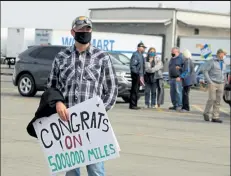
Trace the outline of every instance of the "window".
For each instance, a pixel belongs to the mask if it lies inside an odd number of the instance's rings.
[[[32,50],[32,53],[31,51],[29,55],[32,57],[36,58],[36,57],[41,50],[41,48],[34,48],[36,49]],[[31,49],[31,48],[32,47],[28,48]]]
[[[45,47],[41,49],[41,53],[40,51],[39,53],[36,57],[36,58],[40,58],[44,59],[53,60],[57,54],[61,51],[62,48],[60,47]]]
[[[122,63],[127,64],[131,63],[130,62],[130,59],[124,55],[120,54],[119,55],[119,59]]]
[[[195,28],[194,31],[194,35],[199,35],[199,29]]]
[[[122,65],[122,64],[118,59],[118,55],[114,54],[110,54],[112,53],[109,54],[113,57],[111,57],[112,63],[114,65]]]

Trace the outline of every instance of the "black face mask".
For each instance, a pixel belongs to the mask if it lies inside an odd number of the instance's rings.
[[[175,57],[175,54],[173,53],[170,54],[172,55],[170,56]]]
[[[90,42],[91,40],[91,34],[93,33],[89,32],[75,32],[75,36],[74,39],[78,42],[82,44],[86,44]]]

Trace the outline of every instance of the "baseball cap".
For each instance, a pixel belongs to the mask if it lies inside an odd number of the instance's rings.
[[[140,47],[147,48],[142,42],[140,42],[137,47]]]
[[[217,54],[223,53],[226,54],[226,53],[227,52],[222,49],[218,49],[217,52]]]
[[[72,23],[72,30],[74,27],[77,31],[78,30],[86,26],[88,26],[92,28],[92,24],[91,20],[87,17],[83,16],[78,16],[80,17],[75,18]]]

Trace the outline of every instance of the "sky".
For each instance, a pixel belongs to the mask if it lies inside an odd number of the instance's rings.
[[[157,7],[161,1],[135,1],[131,3],[130,1],[72,1],[8,1],[1,1],[1,27],[12,27],[35,28],[62,29],[69,29],[72,21],[75,17],[83,15],[88,15],[88,9],[91,8],[116,7]],[[168,7],[188,9],[204,11],[224,13],[230,13],[230,1],[173,1],[162,1],[165,7]]]

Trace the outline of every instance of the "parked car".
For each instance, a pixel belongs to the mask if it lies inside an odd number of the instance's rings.
[[[111,52],[110,50],[109,54],[121,62],[125,65],[131,66],[130,65],[130,57],[129,59],[126,55],[116,52]]]
[[[18,90],[21,95],[30,97],[35,95],[37,91],[44,91],[51,68],[55,55],[63,49],[67,47],[64,46],[52,45],[46,46],[36,46],[30,47],[19,55],[16,59],[16,62],[14,70],[12,79],[14,85],[18,87]],[[131,79],[130,68],[126,65],[125,65],[120,61],[115,58],[121,53],[117,53],[113,55],[112,60],[118,79],[119,86],[119,90],[118,97],[121,97],[125,102],[129,102],[130,98],[131,83]],[[145,93],[142,87],[141,87],[140,91],[142,96]]]

